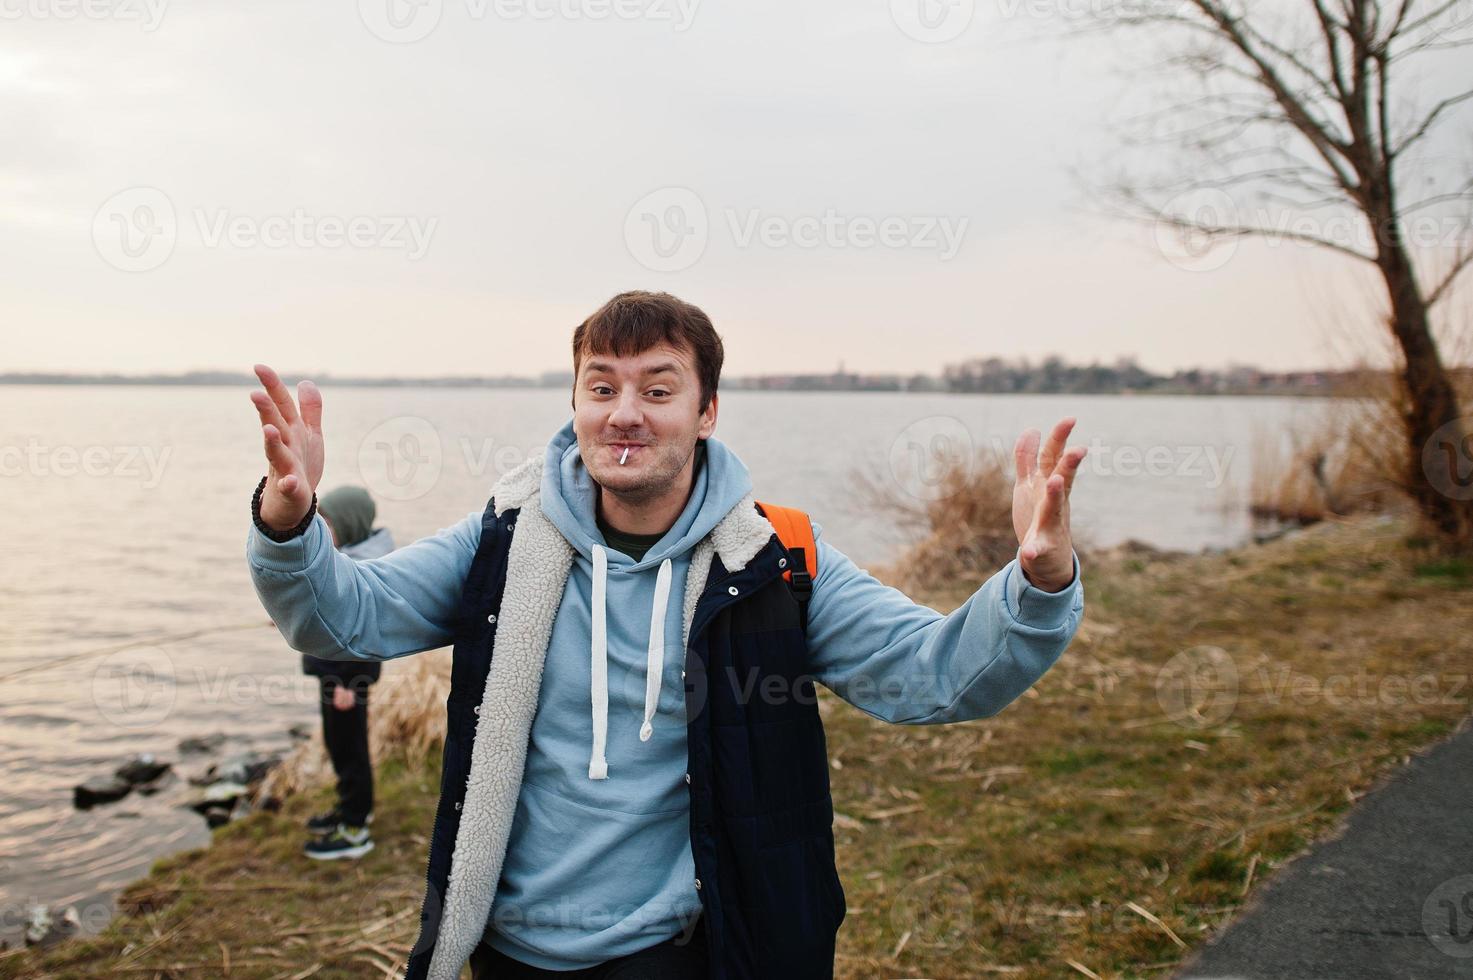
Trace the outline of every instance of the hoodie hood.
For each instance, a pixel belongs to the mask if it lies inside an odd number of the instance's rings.
[[[344,548],[359,545],[370,536],[376,513],[376,507],[370,493],[362,486],[341,486],[323,494],[318,501],[318,510],[330,523],[336,535],[338,548]]]
[[[699,453],[690,494],[680,515],[660,540],[639,560],[610,549],[595,521],[599,487],[583,463],[571,418],[548,444],[543,467],[540,498],[540,509],[575,550],[575,572],[586,570],[590,581],[590,637],[592,740],[588,773],[590,779],[607,779],[609,606],[610,576],[654,574],[654,585],[648,613],[648,636],[645,654],[645,695],[640,741],[650,740],[664,675],[665,627],[678,565],[681,571],[676,604],[682,606],[685,574],[689,567],[689,554],[753,488],[746,466],[715,438],[705,440],[704,453]],[[620,618],[643,615],[617,599],[612,605]]]

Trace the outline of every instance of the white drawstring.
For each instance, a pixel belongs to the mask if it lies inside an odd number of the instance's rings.
[[[605,596],[607,573],[607,559],[605,549],[595,544],[593,548],[592,633],[592,655],[591,659],[593,738],[592,754],[589,767],[589,779],[607,779],[608,764],[606,759],[607,721],[608,706]]]
[[[606,755],[608,707],[606,612],[607,552],[601,545],[593,544],[593,564],[591,671],[592,693],[593,742],[589,770],[589,779],[607,779],[608,770]],[[652,605],[647,655],[645,704],[640,734],[641,741],[648,741],[653,735],[652,720],[657,710],[662,683],[664,652],[664,628],[672,577],[672,561],[667,558],[659,566]]]
[[[657,709],[663,673],[664,622],[670,587],[672,562],[667,558],[660,564],[655,587],[648,643],[646,689],[643,721],[640,732],[640,741],[648,741],[652,734],[652,719]]]

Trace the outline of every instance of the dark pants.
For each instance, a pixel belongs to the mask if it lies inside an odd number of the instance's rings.
[[[473,980],[531,980],[535,978],[564,978],[568,980],[703,980],[708,974],[707,950],[704,920],[698,918],[686,931],[649,948],[588,968],[571,971],[548,971],[524,964],[497,951],[483,941],[473,950],[470,959]]]
[[[361,827],[373,808],[373,777],[369,750],[367,716],[368,689],[366,685],[348,685],[355,695],[353,708],[340,711],[333,706],[333,691],[339,682],[335,677],[321,677],[321,705],[324,740],[337,777],[337,791],[344,824]]]

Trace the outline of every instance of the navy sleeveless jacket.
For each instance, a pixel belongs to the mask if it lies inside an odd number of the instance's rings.
[[[782,573],[796,564],[774,533],[743,566],[729,569],[714,553],[690,622],[686,650],[686,684],[690,839],[710,956],[710,980],[781,977],[832,978],[836,933],[847,909],[835,862],[828,757],[813,681],[806,672],[807,652],[799,604]],[[432,833],[419,936],[407,961],[406,980],[425,980],[450,915],[464,915],[456,901],[447,899],[483,699],[497,646],[497,630],[511,567],[511,547],[521,507],[510,507],[497,515],[494,496],[484,512],[480,544],[464,586],[456,625],[440,795]],[[458,934],[481,933],[485,922],[458,924]]]

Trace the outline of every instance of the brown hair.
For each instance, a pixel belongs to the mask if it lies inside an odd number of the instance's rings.
[[[636,290],[617,294],[576,328],[572,342],[575,382],[584,357],[595,354],[611,354],[618,357],[636,355],[664,343],[692,354],[700,385],[700,410],[704,411],[716,393],[724,357],[723,345],[709,318],[702,310],[668,293]]]

